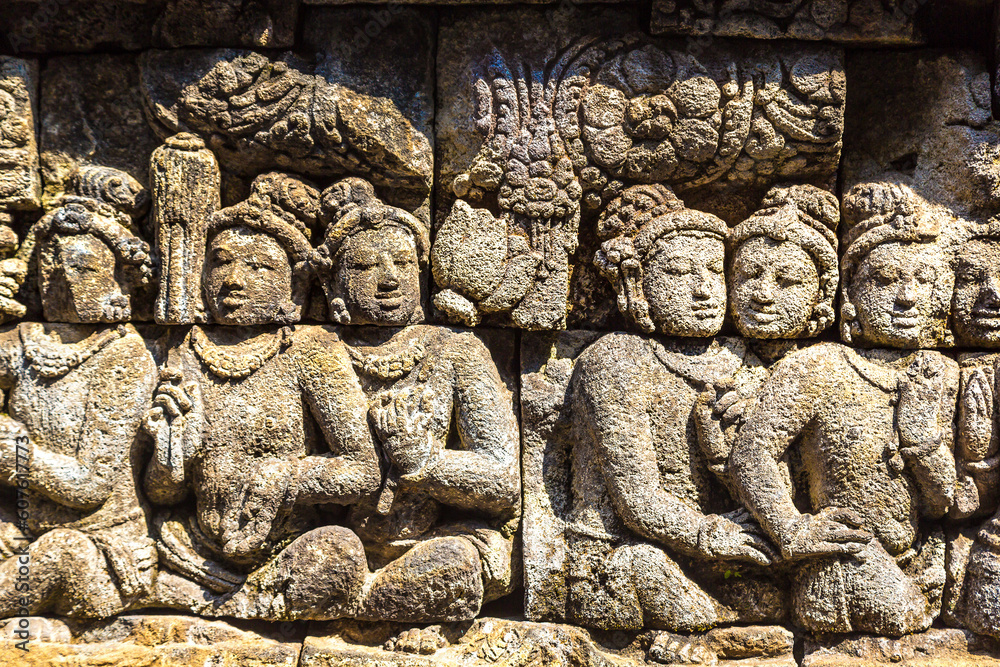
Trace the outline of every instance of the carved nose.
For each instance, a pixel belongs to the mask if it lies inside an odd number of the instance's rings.
[[[225,275],[223,285],[230,288],[241,288],[246,286],[246,280],[245,271],[236,265],[233,265]]]
[[[914,282],[914,280],[910,279],[903,283],[897,294],[897,303],[906,307],[910,307],[916,304],[917,298]]]
[[[711,282],[710,277],[707,271],[704,271],[697,274],[695,287],[693,293],[693,297],[700,299],[707,299],[711,297]]]
[[[380,267],[379,286],[385,288],[391,289],[400,286],[399,274],[394,262],[390,259],[380,262]]]
[[[994,306],[1000,305],[1000,280],[994,276],[989,276],[981,292],[981,298],[983,303],[987,305]]]

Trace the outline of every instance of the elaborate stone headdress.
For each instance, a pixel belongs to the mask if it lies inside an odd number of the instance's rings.
[[[857,333],[857,309],[850,299],[852,283],[859,264],[877,245],[893,242],[930,243],[951,239],[944,238],[955,228],[943,223],[952,222],[949,216],[922,199],[907,185],[895,181],[857,184],[843,198],[843,218],[846,229],[843,239],[845,251],[841,261],[841,273],[843,285],[841,301],[841,338],[850,344]],[[951,281],[939,280],[934,286],[932,324],[924,334],[930,345],[951,345],[955,341],[947,323],[953,287]],[[950,248],[943,248],[942,252],[950,256]]]
[[[803,335],[812,336],[832,325],[835,315],[834,304],[839,278],[836,232],[840,217],[838,201],[833,194],[811,185],[783,185],[772,188],[765,197],[759,210],[733,228],[730,238],[731,246],[734,250],[751,238],[766,237],[776,241],[796,243],[813,258],[819,274],[819,291],[817,302]]]
[[[32,226],[20,248],[17,257],[27,263],[37,247],[44,246],[49,239],[59,236],[89,235],[101,241],[111,250],[124,274],[123,279],[129,288],[148,284],[154,279],[155,265],[148,243],[141,239],[134,219],[142,215],[150,203],[148,192],[128,174],[112,168],[96,166],[83,166],[72,175],[68,194],[57,200],[56,207],[45,215]],[[50,268],[40,265],[42,272]]]
[[[599,218],[597,229],[598,238],[605,239],[593,260],[599,272],[613,285],[616,292],[619,310],[634,321],[643,331],[652,332],[656,328],[649,315],[649,305],[642,288],[643,276],[642,264],[660,240],[687,233],[717,237],[721,241],[725,241],[730,230],[722,220],[710,214],[687,208],[671,189],[660,184],[632,186],[612,201]]]
[[[322,193],[320,218],[326,225],[323,241],[318,250],[321,256],[325,256],[330,262],[335,262],[346,240],[360,231],[394,225],[404,229],[412,234],[421,266],[426,265],[430,244],[428,228],[417,217],[402,209],[387,205],[377,198],[372,184],[362,178],[350,177],[336,182]]]
[[[427,264],[430,246],[429,232],[426,225],[415,216],[405,210],[385,204],[377,198],[373,186],[366,180],[355,177],[349,177],[336,182],[322,193],[320,219],[326,226],[323,241],[313,254],[313,263],[318,273],[326,273],[332,279],[333,268],[338,262],[347,240],[356,234],[365,230],[394,226],[404,229],[413,236],[421,272]],[[334,280],[323,280],[322,284],[328,303],[343,306],[343,300],[335,291]],[[329,317],[337,323],[346,323],[346,308],[332,308]]]
[[[269,235],[280,243],[288,254],[293,279],[292,292],[293,305],[283,309],[283,317],[290,322],[298,321],[308,292],[311,275],[311,263],[312,247],[309,241],[318,216],[319,206],[319,191],[293,175],[275,172],[256,177],[252,184],[250,196],[244,201],[216,212],[211,216],[207,230],[207,240],[226,228],[242,227]]]

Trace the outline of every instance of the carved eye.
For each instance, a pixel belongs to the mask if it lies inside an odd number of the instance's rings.
[[[931,283],[935,280],[936,272],[932,269],[928,267],[923,267],[915,273],[915,278],[918,283],[925,284]]]

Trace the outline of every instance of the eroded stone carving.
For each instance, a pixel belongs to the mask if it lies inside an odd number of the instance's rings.
[[[694,337],[712,336],[720,332],[726,312],[725,257],[729,230],[722,220],[713,215],[687,208],[665,185],[632,186],[611,204],[598,222],[597,236],[605,240],[594,257],[594,263],[601,273],[614,287],[619,309],[640,329],[647,332],[657,331],[671,335]]]
[[[370,420],[388,465],[379,495],[352,508],[348,521],[364,542],[374,576],[356,613],[361,618],[432,622],[475,618],[482,604],[511,592],[516,583],[513,556],[513,539],[520,513],[519,437],[510,395],[487,348],[477,336],[442,327],[417,325],[400,329],[341,330],[355,369],[368,398]],[[332,264],[323,280],[332,313],[342,321],[388,326],[410,323],[421,311],[421,267],[426,260],[427,229],[413,216],[375,200],[370,185],[358,179],[348,179],[324,192],[323,213],[329,220],[322,248]]]
[[[730,236],[732,255],[728,277],[733,318],[737,328],[744,336],[767,339],[809,337],[817,334],[834,323],[834,302],[839,281],[836,229],[839,221],[839,205],[834,195],[812,186],[791,186],[772,189],[762,203],[762,208],[733,229]]]
[[[478,62],[470,90],[451,82],[443,94],[447,112],[467,132],[477,130],[484,138],[475,153],[465,138],[451,137],[460,128],[444,126],[439,134],[444,144],[443,203],[451,208],[437,233],[433,271],[439,291],[434,305],[454,321],[475,324],[483,318],[528,329],[562,328],[565,324],[569,256],[576,250],[578,229],[585,242],[599,213],[632,184],[666,185],[697,200],[695,206],[729,219],[746,217],[753,205],[741,197],[761,197],[771,184],[792,178],[821,183],[835,172],[843,126],[844,81],[839,52],[831,50],[777,50],[738,54],[725,48],[701,58],[634,35],[612,39],[571,37],[556,29],[533,31],[534,45],[521,44],[525,36],[506,35],[498,13],[453,29],[444,42],[452,57]],[[586,300],[588,272],[573,274]],[[557,53],[538,47],[556,40],[561,46]],[[458,119],[465,114],[475,120],[472,125]]]
[[[128,216],[93,198],[68,197],[28,232],[37,258],[46,316],[54,320],[79,324],[23,323],[3,333],[0,358],[8,415],[4,415],[2,467],[5,484],[18,488],[25,503],[5,505],[0,542],[4,560],[0,566],[0,615],[7,617],[28,612],[103,618],[120,612],[141,601],[151,589],[158,563],[135,482],[143,454],[137,437],[142,414],[149,408],[156,377],[155,363],[140,334],[130,325],[94,326],[98,323],[127,322],[130,306],[127,289],[123,292],[120,277],[131,273],[148,280],[150,269],[148,247],[133,234]],[[27,542],[32,576],[30,587],[16,587],[20,556]]]
[[[938,613],[945,579],[943,534],[919,527],[919,517],[941,518],[951,506],[955,482],[955,463],[951,452],[952,420],[958,386],[957,363],[936,352],[858,351],[842,345],[823,343],[790,355],[775,365],[737,439],[729,464],[740,497],[793,566],[792,617],[796,624],[816,632],[860,632],[896,636],[927,629]],[[790,488],[777,463],[790,454],[806,472],[806,488]],[[805,504],[803,513],[793,501],[793,495]]]
[[[948,210],[925,201],[904,184],[887,182],[856,185],[844,198],[844,254],[841,261],[841,337],[845,342],[865,346],[887,346],[907,348],[949,346],[955,341],[947,323],[955,280],[950,258],[956,221]]]
[[[172,134],[183,130],[200,135],[225,168],[246,176],[270,169],[286,169],[309,176],[326,176],[347,173],[364,176],[378,184],[425,191],[429,190],[432,158],[429,140],[411,124],[389,99],[368,97],[312,73],[314,66],[289,55],[273,60],[262,54],[235,50],[194,51],[146,51],[141,58],[143,99],[158,132]]]
[[[761,39],[787,38],[809,40],[826,40],[872,44],[914,45],[926,42],[929,34],[940,34],[941,26],[935,24],[948,14],[947,8],[932,3],[912,4],[890,0],[714,0],[707,2],[692,0],[658,0],[654,4],[652,27],[654,33],[756,38]],[[977,12],[985,18],[986,3],[964,3],[960,10],[972,15]],[[967,25],[975,24],[967,18]]]

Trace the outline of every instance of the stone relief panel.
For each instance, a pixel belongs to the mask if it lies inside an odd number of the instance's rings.
[[[652,41],[634,33],[635,20],[628,12],[592,12],[569,23],[557,14],[524,9],[520,13],[493,11],[455,19],[443,27],[439,57],[448,76],[440,82],[438,123],[441,151],[438,227],[432,264],[438,289],[433,302],[443,316],[470,324],[485,319],[528,329],[553,329],[569,325],[609,326],[603,282],[588,262],[607,233],[599,221],[631,185],[670,186],[689,205],[735,224],[756,208],[770,187],[789,179],[830,187],[839,157],[845,92],[842,53],[832,48],[773,47],[764,52],[724,45],[696,57],[675,43]]]
[[[197,2],[101,0],[87,17],[94,29],[64,47],[116,51],[29,61],[0,56],[0,153],[9,157],[0,179],[0,529],[0,663],[27,621],[36,661],[173,660],[295,665],[785,665],[999,657],[1000,449],[997,420],[1000,289],[996,130],[985,58],[962,50],[844,51],[830,42],[913,44],[931,38],[922,19],[888,3],[661,4],[653,17],[714,15],[710,34],[824,40],[828,43],[664,39],[647,36],[641,6],[420,9],[385,6],[288,8],[270,2],[217,3],[192,25]],[[80,15],[74,5],[36,45],[40,53]],[[134,14],[119,26],[96,25],[127,6]]]

